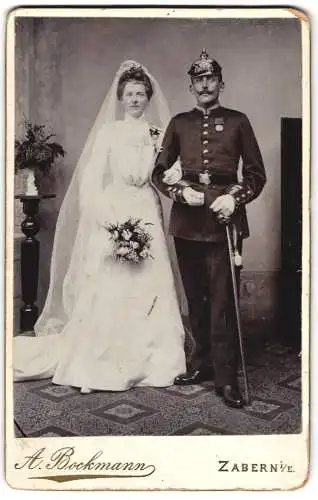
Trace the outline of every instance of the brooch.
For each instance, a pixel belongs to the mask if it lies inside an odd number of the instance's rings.
[[[150,123],[149,130],[150,136],[153,144],[154,150],[157,155],[158,152],[158,140],[162,131],[157,127],[151,124]]]
[[[160,130],[159,128],[154,126],[155,125],[150,125],[149,129],[151,137],[156,138],[158,138],[161,132],[161,128]]]

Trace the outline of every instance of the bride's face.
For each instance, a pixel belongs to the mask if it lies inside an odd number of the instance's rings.
[[[125,86],[122,97],[122,102],[126,113],[135,118],[139,118],[145,110],[148,104],[148,98],[146,93],[145,86],[141,83],[132,81],[128,81]]]

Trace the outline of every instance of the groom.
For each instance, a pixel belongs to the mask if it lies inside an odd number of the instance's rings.
[[[197,346],[186,372],[175,379],[175,384],[194,384],[214,378],[216,391],[228,406],[239,408],[243,406],[243,400],[237,384],[238,346],[233,306],[233,292],[225,226],[230,221],[234,224],[238,238],[237,245],[241,252],[243,239],[249,236],[245,205],[259,196],[266,182],[266,175],[259,147],[250,123],[245,114],[220,106],[219,95],[224,87],[221,66],[203,50],[199,59],[193,63],[188,73],[190,77],[190,90],[196,101],[195,109],[175,115],[168,125],[152,178],[154,185],[164,194],[173,200],[170,222],[170,232],[174,237],[177,258],[188,303],[190,326]],[[242,161],[242,180],[238,181],[237,173],[240,157]],[[182,171],[170,169],[179,157]]]

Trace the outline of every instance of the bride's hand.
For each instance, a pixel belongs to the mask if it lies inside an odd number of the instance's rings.
[[[182,173],[181,166],[179,165],[173,165],[171,168],[165,171],[163,177],[163,181],[165,184],[172,185],[180,181],[182,177]]]

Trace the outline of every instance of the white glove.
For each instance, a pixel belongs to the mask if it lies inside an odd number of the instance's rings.
[[[186,187],[183,191],[183,196],[187,204],[191,206],[202,206],[204,203],[204,193],[196,191],[190,187]]]
[[[213,212],[217,214],[217,217],[220,222],[227,222],[233,213],[235,209],[235,201],[233,196],[228,194],[226,195],[222,195],[216,198],[216,199],[210,206]]]
[[[166,184],[171,185],[175,184],[180,181],[182,177],[182,172],[181,167],[179,164],[175,164],[177,165],[174,165],[169,169],[164,172],[163,178],[163,182]]]

